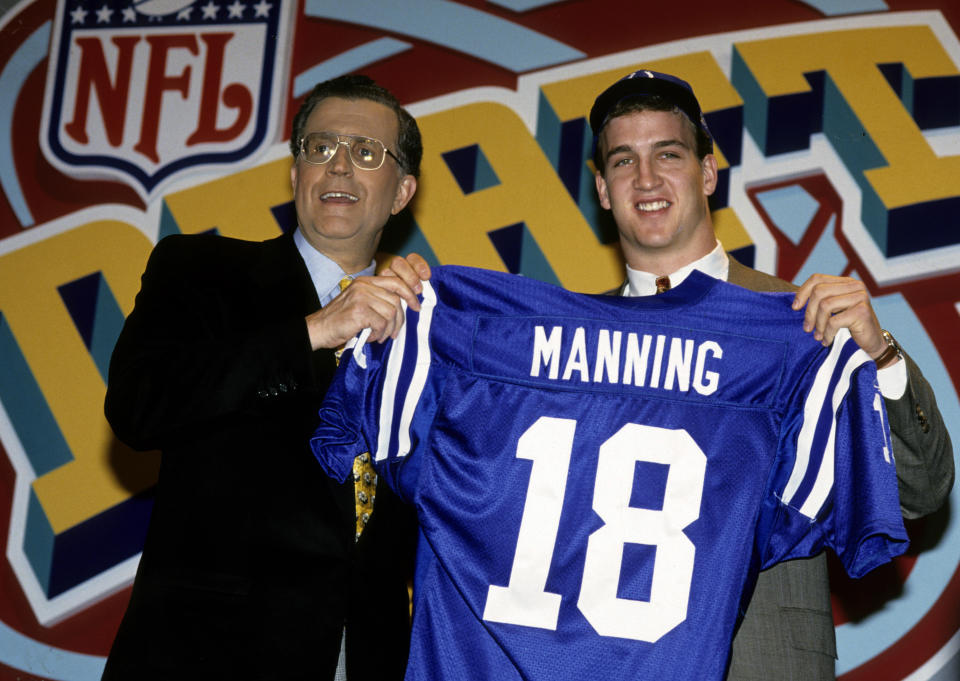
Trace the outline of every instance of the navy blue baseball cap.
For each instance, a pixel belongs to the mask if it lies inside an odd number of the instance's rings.
[[[594,149],[600,131],[607,122],[609,114],[621,101],[636,97],[656,95],[673,104],[681,111],[713,141],[698,102],[691,87],[686,81],[668,74],[647,70],[638,70],[622,78],[610,86],[597,97],[590,111],[589,121],[594,137]]]

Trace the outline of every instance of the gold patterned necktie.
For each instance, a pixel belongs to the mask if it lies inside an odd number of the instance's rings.
[[[359,538],[372,513],[377,481],[377,475],[371,461],[369,453],[365,453],[355,458],[353,465],[353,475],[355,498],[356,528],[355,540]],[[345,290],[352,282],[352,278],[344,277],[339,282],[340,291]],[[337,350],[336,357],[338,365],[342,348]]]
[[[671,284],[668,276],[661,276],[656,278],[655,285],[656,283],[656,294],[660,294],[670,289],[671,288]]]

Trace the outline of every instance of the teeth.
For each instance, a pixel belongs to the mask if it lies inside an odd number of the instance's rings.
[[[334,191],[332,192],[327,192],[321,195],[321,200],[334,199],[347,199],[354,202],[359,201],[358,197],[351,194],[344,192]]]
[[[671,204],[665,200],[661,200],[657,201],[636,203],[636,208],[641,211],[648,212],[665,209]]]

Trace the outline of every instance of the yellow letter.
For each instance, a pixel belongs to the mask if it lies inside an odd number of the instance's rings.
[[[931,30],[924,26],[900,26],[828,32],[736,44],[732,78],[746,101],[748,127],[762,149],[778,151],[777,138],[785,128],[796,128],[799,123],[787,113],[814,100],[805,74],[823,74],[823,130],[863,192],[862,220],[882,251],[888,256],[921,251],[955,242],[955,230],[947,229],[945,222],[960,209],[960,157],[938,157],[929,146],[914,120],[882,73],[879,65],[901,64],[914,82],[925,78],[957,76],[958,70]],[[807,136],[817,130],[820,112],[814,105],[802,131]]]

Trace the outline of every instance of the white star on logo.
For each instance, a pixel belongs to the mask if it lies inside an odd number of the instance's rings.
[[[70,13],[72,23],[76,24],[80,24],[84,23],[87,13],[82,7],[78,6],[77,8]]]
[[[255,17],[269,17],[269,12],[272,7],[272,5],[265,0],[261,0],[258,4],[254,5],[255,13]]]
[[[136,22],[136,14],[135,10],[131,7],[127,7],[122,10],[123,20],[124,23],[131,22]]]
[[[177,20],[189,20],[193,7],[189,6],[181,10],[177,15]]]
[[[105,5],[96,11],[97,23],[110,23],[110,20],[113,13],[113,10]]]
[[[205,19],[215,19],[220,6],[214,4],[212,0],[209,0],[208,3],[201,8],[203,13],[202,18]]]
[[[240,0],[235,0],[232,4],[228,6],[229,14],[229,18],[242,18],[242,16],[245,6],[238,1]]]

